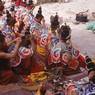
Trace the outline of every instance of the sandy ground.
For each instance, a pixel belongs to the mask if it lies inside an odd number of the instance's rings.
[[[87,53],[90,57],[94,58],[95,56],[95,34],[94,34],[90,31],[85,30],[81,29],[73,29],[72,32],[72,42],[78,47],[76,48],[80,48],[78,49],[83,53]],[[76,36],[75,34],[76,32]]]

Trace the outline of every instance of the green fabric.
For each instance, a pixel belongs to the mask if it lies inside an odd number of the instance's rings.
[[[95,31],[95,25],[94,23],[92,30],[93,31]]]
[[[88,30],[95,30],[95,22],[92,22],[88,24],[87,27]]]

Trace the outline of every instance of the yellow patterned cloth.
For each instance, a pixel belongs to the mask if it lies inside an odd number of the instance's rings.
[[[33,82],[38,81],[42,81],[46,79],[47,77],[47,76],[44,71],[40,71],[42,72],[32,73],[30,75],[29,74],[27,78]]]
[[[46,49],[38,45],[37,46],[37,53],[39,53],[41,55],[45,56],[46,54]]]

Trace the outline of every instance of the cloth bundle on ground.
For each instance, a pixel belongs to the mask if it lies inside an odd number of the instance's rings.
[[[87,15],[80,14],[76,14],[76,21],[83,22],[88,22],[88,18]]]
[[[93,22],[88,23],[87,28],[87,30],[90,30],[95,31],[95,21]]]

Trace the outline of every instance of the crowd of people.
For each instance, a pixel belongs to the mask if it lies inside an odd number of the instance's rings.
[[[0,0],[0,84],[6,84],[14,82],[17,82],[26,76],[32,73],[32,72],[36,72],[45,70],[49,70],[55,67],[62,67],[63,75],[63,76],[66,76],[85,72],[80,69],[83,68],[88,71],[88,76],[90,81],[94,83],[95,83],[95,66],[91,59],[87,56],[82,55],[81,52],[74,47],[71,40],[71,28],[65,23],[64,25],[60,25],[59,18],[58,14],[56,12],[56,15],[50,17],[50,21],[51,25],[49,26],[46,25],[44,16],[42,14],[42,9],[40,6],[38,12],[35,17],[30,11],[32,8],[29,6],[34,6],[33,3],[27,5],[30,7],[30,8],[27,8],[26,3],[24,6],[20,5],[13,4],[9,9],[4,8],[4,4],[5,3]]]

